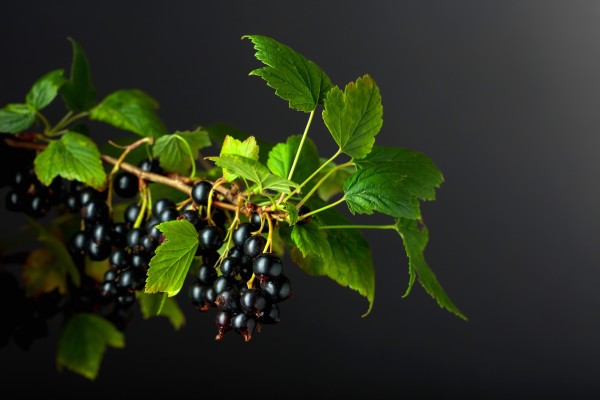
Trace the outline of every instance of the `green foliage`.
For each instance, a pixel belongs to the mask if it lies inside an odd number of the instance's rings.
[[[33,107],[27,104],[10,103],[0,110],[0,133],[18,133],[32,126],[35,121],[36,111]]]
[[[375,137],[379,132],[383,123],[382,116],[383,112],[380,93],[378,87],[369,75],[365,75],[354,82],[347,84],[343,92],[337,87],[332,88],[328,93],[324,103],[323,119],[326,125],[341,151],[355,159],[364,158],[370,151],[375,141]]]
[[[166,293],[155,293],[151,294],[143,292],[139,292],[138,296],[140,304],[140,308],[143,318],[146,319],[158,316],[166,317],[177,331],[185,325],[185,316],[179,306],[175,298],[171,297],[168,297]]]
[[[122,89],[114,92],[105,97],[101,102],[90,110],[90,119],[107,123],[117,128],[132,132],[144,137],[155,137],[160,136],[166,133],[166,128],[156,113],[159,104],[148,94],[138,89]]]
[[[55,177],[60,176],[66,179],[79,181],[101,191],[106,183],[106,174],[101,159],[101,155],[95,142],[90,138],[81,134],[69,130],[58,140],[50,142],[46,148],[35,158],[35,171],[40,181],[47,186],[51,184]]]
[[[124,335],[112,323],[100,316],[90,313],[78,313],[68,319],[62,328],[58,344],[56,362],[58,369],[66,368],[94,381],[98,375],[103,356],[107,346],[122,348],[126,345]]]
[[[96,103],[96,90],[92,80],[87,57],[81,47],[73,38],[69,38],[72,45],[73,56],[69,80],[62,86],[60,92],[68,108],[72,111],[77,112],[86,111],[92,108]]]
[[[347,286],[367,298],[369,304],[368,309],[362,316],[368,315],[373,307],[375,288],[375,275],[369,243],[357,229],[331,229],[325,230],[309,228],[313,223],[321,225],[350,225],[350,221],[338,211],[330,208],[318,214],[318,221],[312,221],[306,227],[295,225],[296,234],[292,231],[291,242],[288,238],[288,244],[291,248],[291,258],[297,264],[308,274],[318,276],[327,276],[343,286]],[[314,201],[311,205],[311,209],[316,209],[324,203],[320,201]]]
[[[288,180],[272,174],[266,166],[255,160],[248,157],[233,154],[219,157],[207,157],[211,160],[218,166],[224,169],[225,171],[255,183],[259,193],[269,190],[278,191],[284,193],[290,193],[292,187],[298,186],[295,183]]]
[[[172,134],[159,137],[152,148],[153,155],[159,159],[161,167],[168,171],[178,173],[183,175],[188,173],[193,164],[198,158],[199,150],[211,145],[208,132],[203,130],[198,129],[193,131],[176,132]]]
[[[302,139],[302,135],[293,135],[288,137],[285,143],[280,143],[274,146],[269,153],[267,166],[274,174],[284,178],[288,178],[295,182],[304,182],[320,165],[320,161],[318,151],[315,145],[311,139],[307,137],[301,148]],[[302,160],[296,167],[292,177],[288,177],[298,150],[300,150],[299,160]]]
[[[26,103],[37,110],[41,110],[51,103],[57,95],[60,88],[67,81],[64,77],[64,70],[61,69],[52,71],[41,77],[32,87],[26,96]]]
[[[406,252],[409,258],[409,272],[411,277],[409,287],[405,295],[406,296],[409,292],[416,275],[420,283],[429,295],[433,297],[441,307],[446,309],[463,319],[467,321],[467,318],[456,306],[450,299],[441,286],[435,275],[425,260],[424,255],[425,248],[429,239],[428,229],[421,220],[411,220],[404,218],[399,218],[396,222],[396,229],[403,239]]]
[[[80,45],[70,38],[73,54],[70,77],[65,79],[63,69],[56,69],[38,79],[25,96],[25,103],[10,103],[0,110],[0,132],[14,135],[10,144],[37,151],[33,167],[41,184],[48,186],[58,177],[82,183],[101,192],[106,190],[112,221],[123,222],[126,203],[115,201],[113,180],[120,170],[136,174],[139,191],[133,200],[142,209],[134,227],[147,223],[156,200],[167,197],[177,203],[178,211],[188,206],[204,217],[203,223],[216,224],[209,213],[219,207],[226,217],[221,226],[226,232],[216,266],[217,274],[229,248],[236,223],[248,220],[255,211],[271,226],[261,231],[266,240],[265,250],[287,256],[308,275],[326,277],[366,298],[369,304],[363,316],[370,314],[375,301],[375,274],[370,245],[360,229],[393,229],[399,234],[409,260],[407,297],[416,280],[441,307],[466,321],[466,316],[454,305],[425,260],[424,253],[429,237],[421,216],[420,201],[433,201],[444,178],[437,166],[424,154],[404,148],[374,145],[384,122],[380,90],[368,73],[339,89],[317,65],[286,45],[262,35],[245,35],[254,44],[255,57],[265,65],[249,73],[261,77],[292,109],[310,113],[304,132],[273,144],[224,123],[169,133],[157,113],[159,103],[141,89],[118,89],[98,102],[87,58]],[[185,317],[176,300],[189,276],[195,275],[202,261],[198,228],[182,217],[156,225],[163,235],[150,260],[143,290],[134,291],[143,319],[163,316],[178,330],[185,325]],[[30,219],[41,247],[31,251],[26,260],[22,275],[28,297],[55,291],[68,296],[69,290],[91,280],[100,283],[109,267],[109,261],[74,260],[64,244],[67,230],[77,231],[84,227],[80,219],[71,227],[72,216],[65,212],[50,229]],[[124,347],[124,335],[99,313],[66,314],[57,352],[57,367],[65,368],[95,380],[106,346]],[[340,148],[331,158],[323,158],[309,133],[317,106],[323,105],[322,122]],[[98,147],[83,118],[125,130],[124,135]],[[345,201],[350,215],[383,213],[396,221],[389,225],[356,225],[341,211]],[[61,95],[68,110],[55,126],[40,112]],[[208,205],[194,203],[190,195],[194,183],[205,179],[213,184]],[[150,174],[135,169],[143,159],[159,159],[161,171]],[[199,151],[214,146],[212,156],[204,157]],[[337,159],[343,152],[351,159],[341,164]],[[245,283],[249,288],[258,281],[253,277]],[[0,246],[3,250],[12,248],[10,243]],[[341,193],[339,200],[329,200]]]
[[[146,282],[145,293],[157,293],[164,292],[171,296],[177,295],[183,286],[185,279],[199,244],[196,230],[192,224],[186,220],[179,220],[160,223],[157,228],[162,232],[166,239],[156,250],[155,256],[151,259]]]
[[[322,104],[326,94],[333,85],[327,75],[316,64],[289,47],[268,37],[259,35],[246,35],[242,38],[249,38],[253,43],[256,51],[255,56],[267,66],[251,71],[249,75],[256,75],[264,79],[271,88],[275,89],[275,94],[288,102],[290,107],[297,110],[307,112],[315,110],[318,104]]]

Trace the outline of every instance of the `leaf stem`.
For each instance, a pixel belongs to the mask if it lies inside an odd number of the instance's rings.
[[[52,130],[51,124],[50,124],[48,120],[41,112],[36,110],[36,116],[41,120],[44,125],[44,132],[45,134],[49,134]]]
[[[301,139],[300,143],[298,148],[292,165],[287,179],[291,180],[297,164],[304,142],[306,138],[313,119],[316,110],[312,110],[309,115],[309,118]]]
[[[355,164],[352,162],[346,162],[348,163],[341,164],[331,169],[324,177],[320,179],[317,183],[305,196],[296,206],[298,208],[302,206],[316,191],[333,173],[342,168],[344,168]]]
[[[293,191],[284,198],[277,202],[279,203],[288,201],[293,195],[299,192],[301,188],[309,182],[326,166],[330,163],[334,161],[342,152],[341,147],[333,156],[326,161],[318,168],[303,182]]]
[[[333,207],[345,201],[346,197],[345,194],[343,197],[336,201],[325,206],[307,213],[299,217],[299,220],[301,220],[325,210]]]

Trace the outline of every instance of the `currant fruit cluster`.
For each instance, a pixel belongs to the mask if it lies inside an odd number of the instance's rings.
[[[293,295],[290,280],[283,272],[283,263],[275,253],[265,252],[267,240],[263,234],[269,231],[259,214],[254,213],[247,222],[240,222],[232,233],[232,246],[221,256],[215,251],[222,246],[223,231],[217,227],[206,227],[200,234],[200,242],[199,253],[202,257],[202,262],[189,289],[192,305],[201,312],[216,309],[215,322],[217,329],[216,340],[221,340],[227,332],[234,331],[241,335],[245,341],[250,341],[254,332],[260,330],[262,325],[279,323],[280,319],[280,311],[279,304]]]

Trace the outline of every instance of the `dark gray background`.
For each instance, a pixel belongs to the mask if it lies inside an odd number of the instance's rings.
[[[20,101],[35,79],[54,68],[69,68],[71,49],[66,37],[73,36],[86,50],[100,97],[120,88],[141,88],[161,103],[160,114],[172,131],[225,121],[258,137],[278,142],[303,130],[307,115],[289,109],[260,78],[247,76],[258,65],[250,42],[240,40],[243,34],[265,34],[288,45],[318,63],[340,87],[368,72],[381,88],[385,121],[376,143],[410,148],[431,156],[446,177],[435,201],[423,205],[423,215],[432,235],[425,256],[449,295],[471,320],[466,322],[441,309],[418,285],[406,299],[400,298],[407,285],[407,264],[399,238],[389,231],[365,232],[372,246],[376,275],[375,306],[370,316],[361,318],[368,304],[359,294],[326,278],[308,277],[290,263],[288,268],[297,296],[282,305],[282,323],[267,328],[247,344],[234,334],[216,343],[212,315],[196,313],[182,301],[188,324],[178,333],[164,319],[136,320],[127,332],[125,350],[108,349],[98,379],[93,383],[68,372],[57,373],[54,363],[57,329],[26,353],[14,347],[0,349],[0,389],[91,397],[172,395],[198,397],[221,393],[227,398],[243,398],[248,395],[326,398],[445,398],[470,395],[480,398],[595,398],[600,395],[600,296],[596,294],[600,277],[600,192],[598,151],[600,127],[600,52],[600,3],[591,1],[259,2],[160,2],[52,2],[30,1],[4,5],[0,19],[0,104]],[[334,152],[334,144],[318,117],[310,133],[324,156]]]

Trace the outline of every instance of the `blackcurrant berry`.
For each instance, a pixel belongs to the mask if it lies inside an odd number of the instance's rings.
[[[257,322],[264,324],[277,324],[280,320],[279,315],[280,317],[280,309],[277,303],[268,302],[267,307],[263,310],[262,315],[258,317]]]
[[[247,289],[244,293],[240,295],[240,307],[245,313],[250,315],[261,316],[270,301],[265,296],[263,292],[258,289]]]
[[[126,237],[128,230],[126,223],[122,222],[118,222],[111,225],[111,234],[110,232],[111,240],[111,244],[118,248],[124,248],[126,245]]]
[[[250,222],[244,222],[239,224],[237,228],[233,231],[232,235],[232,239],[234,243],[234,245],[239,247],[243,247],[246,240],[251,236],[252,236],[252,232],[256,230]]]
[[[112,248],[111,247],[110,242],[104,242],[98,243],[92,240],[87,240],[86,253],[91,260],[95,261],[99,261],[106,260],[110,256]]]
[[[160,174],[164,172],[162,168],[160,167],[159,158],[155,158],[151,160],[149,159],[145,159],[141,160],[138,164],[138,167],[144,171],[149,172],[157,173]]]
[[[137,176],[129,172],[123,171],[117,173],[114,179],[113,184],[113,188],[115,193],[122,198],[129,199],[127,198],[132,198],[138,193],[139,189],[139,185]]]
[[[90,223],[95,224],[99,223],[108,222],[109,218],[109,210],[108,206],[104,200],[97,199],[89,201],[82,206],[80,213],[84,221]]]
[[[109,257],[109,263],[111,267],[117,270],[121,270],[126,268],[131,265],[131,257],[128,252],[121,248],[114,249]]]
[[[217,226],[206,226],[200,230],[199,234],[199,238],[200,246],[205,250],[218,250],[222,246],[225,235],[225,233],[223,229]]]
[[[234,330],[243,336],[246,342],[250,341],[256,326],[256,320],[254,317],[247,314],[243,312],[238,313],[233,315],[231,321],[231,325]]]
[[[164,209],[158,214],[158,218],[160,222],[172,221],[177,219],[178,218],[180,214],[178,210],[173,207],[169,207]]]
[[[232,315],[230,312],[219,310],[216,314],[215,319],[215,323],[217,327],[218,331],[217,336],[216,334],[215,340],[221,340],[226,332],[232,329],[232,324],[231,326],[232,319]]]
[[[298,208],[298,216],[300,217],[310,212],[311,211],[310,208],[305,205],[302,205],[302,206]],[[299,225],[303,225],[309,223],[311,220],[312,216],[308,216],[307,218],[301,219],[296,223]]]
[[[152,215],[158,218],[159,218],[160,213],[164,210],[168,208],[171,208],[176,209],[176,204],[172,199],[168,198],[159,198],[153,203],[152,208]]]
[[[201,264],[198,270],[197,274],[197,278],[200,283],[204,285],[213,285],[213,284],[217,277],[217,272],[214,267],[205,265],[206,264]]]
[[[210,182],[205,180],[194,183],[192,187],[191,194],[192,200],[198,205],[208,205],[209,195],[214,185]]]
[[[271,299],[274,303],[278,303],[284,301],[293,295],[293,292],[291,287],[291,283],[288,277],[282,274],[279,277],[261,282],[260,287]]]
[[[25,210],[24,207],[26,197],[24,193],[13,189],[7,192],[5,199],[5,206],[7,210],[15,212],[22,212]]]
[[[252,260],[260,254],[262,253],[266,244],[266,239],[261,235],[255,235],[250,237],[245,241],[244,246],[244,253]]]
[[[222,275],[234,278],[239,274],[241,265],[240,262],[240,258],[226,257],[220,265],[220,270]]]
[[[257,256],[253,261],[253,270],[254,274],[258,277],[261,282],[265,280],[270,279],[281,276],[283,272],[283,265],[281,260],[278,256],[273,253],[264,253]]]
[[[227,288],[220,291],[217,296],[215,302],[216,305],[219,310],[234,312],[239,309],[239,294],[236,288]]]
[[[129,228],[133,227],[141,211],[141,206],[136,203],[130,203],[126,208],[124,214],[124,220],[126,224]]]
[[[94,225],[90,231],[90,239],[98,244],[101,244],[105,242],[112,244],[111,228],[108,224],[102,223]]]

